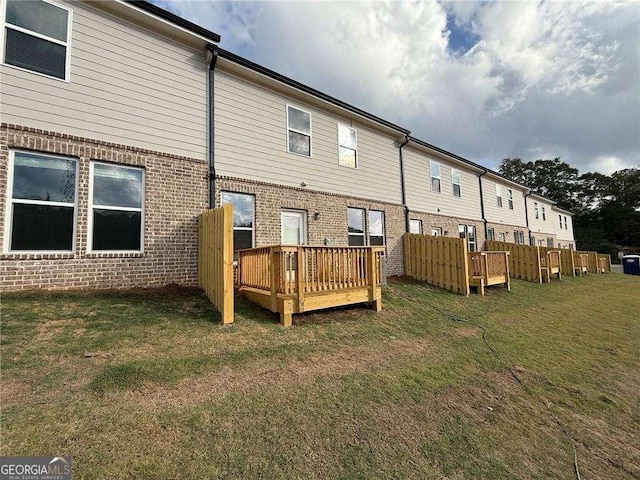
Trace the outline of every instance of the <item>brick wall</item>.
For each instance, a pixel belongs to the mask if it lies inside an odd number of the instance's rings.
[[[525,227],[521,226],[508,225],[504,224],[500,224],[488,222],[487,225],[488,228],[494,228],[495,236],[495,240],[499,240],[499,233],[505,233],[505,237],[504,241],[511,243],[515,243],[514,230],[523,231],[524,239],[524,243],[529,246],[529,229]]]
[[[121,288],[157,286],[176,283],[187,286],[197,285],[197,262],[198,242],[197,215],[208,207],[208,166],[204,161],[50,132],[11,125],[1,124],[0,130],[0,245],[6,253],[5,225],[6,221],[8,157],[10,149],[16,149],[69,156],[78,159],[79,178],[77,187],[78,203],[76,222],[75,254],[0,254],[0,290],[96,288]],[[91,159],[145,168],[144,254],[115,254],[87,253],[87,236],[89,166]]]
[[[308,190],[302,187],[296,188],[234,178],[221,177],[216,180],[216,206],[220,205],[220,191],[254,194],[255,198],[255,246],[269,245],[281,243],[281,226],[280,213],[282,209],[302,210],[306,212],[307,228],[307,237],[309,245],[324,245],[326,238],[330,245],[348,245],[347,218],[347,207],[369,210],[380,210],[385,212],[385,236],[387,251],[387,275],[403,275],[403,255],[402,236],[405,232],[404,209],[401,205],[377,202],[364,199]],[[316,212],[320,214],[318,219],[313,219]]]
[[[454,237],[459,237],[458,228],[459,225],[471,225],[475,226],[477,239],[477,246],[476,250],[482,250],[485,238],[484,229],[484,225],[482,221],[427,213],[410,212],[410,219],[422,220],[423,233],[429,235],[432,228],[436,227],[441,228],[443,236]]]

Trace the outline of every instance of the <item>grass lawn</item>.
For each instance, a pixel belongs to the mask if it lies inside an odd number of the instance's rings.
[[[204,295],[173,289],[120,293],[53,293],[3,294],[1,300],[1,455],[73,455],[74,479],[189,478],[499,479],[573,479],[573,448],[551,416],[555,413],[575,439],[582,479],[640,479],[640,277],[608,273],[541,285],[512,281],[512,292],[490,288],[487,296],[465,298],[417,283],[395,280],[384,290],[384,310],[378,313],[359,307],[294,317],[294,328],[281,329],[276,317],[245,301],[237,300],[236,324],[224,328]],[[488,328],[488,340],[528,387],[525,391],[483,342],[481,330],[459,318],[464,317]]]

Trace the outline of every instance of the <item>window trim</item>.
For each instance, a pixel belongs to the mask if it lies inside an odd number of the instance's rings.
[[[502,185],[496,184],[496,203],[498,208],[503,208]]]
[[[144,254],[145,237],[144,235],[145,229],[145,210],[146,172],[144,167],[133,166],[94,160],[90,160],[89,165],[89,181],[87,209],[87,221],[86,254],[105,254],[109,255],[128,254]],[[140,233],[140,250],[94,250],[92,245],[93,241],[93,211],[95,207],[104,210],[141,212]],[[96,164],[142,171],[141,188],[141,208],[127,207],[121,207],[94,205],[93,200],[94,178],[94,167]]]
[[[495,241],[495,231],[494,227],[487,227],[487,240],[491,241]]]
[[[544,205],[541,205],[542,220],[545,221],[546,221],[546,210]]]
[[[536,220],[539,219],[539,207],[538,202],[535,202],[534,200],[534,217]]]
[[[307,219],[308,213],[306,210],[302,210],[285,208],[280,208],[280,221],[281,225],[280,234],[281,232],[280,240],[281,238],[280,245],[308,245],[308,224]],[[284,234],[283,236],[284,231],[283,214],[296,214],[301,221],[300,225],[301,240],[303,241],[299,244],[285,244],[283,240]],[[246,227],[239,227],[238,230],[250,230]],[[254,209],[254,217],[255,215],[255,207]]]
[[[76,243],[78,228],[78,216],[79,196],[78,192],[79,182],[80,161],[79,157],[45,153],[20,149],[9,149],[7,172],[4,234],[3,251],[4,254],[30,254],[39,255],[62,254],[75,254],[77,245]],[[15,153],[35,154],[47,157],[68,160],[72,160],[76,161],[75,183],[73,209],[73,217],[72,246],[71,250],[11,250],[11,244],[13,221],[13,193]],[[48,205],[69,207],[71,203],[19,199],[17,203],[39,205]]]
[[[507,188],[507,192],[508,204],[510,210],[514,210],[513,189]]]
[[[223,206],[222,199],[222,194],[227,194],[249,196],[253,198],[253,206],[252,227],[237,227],[233,226],[233,218],[232,221],[232,235],[234,230],[245,231],[252,231],[252,247],[249,248],[255,248],[256,243],[255,240],[256,211],[255,204],[256,206],[256,195],[251,193],[231,191],[229,190],[220,190],[220,206]],[[236,251],[234,245],[234,256]]]
[[[371,209],[367,209],[367,231],[368,245],[371,246],[371,237],[382,237],[382,245],[375,245],[378,246],[382,246],[386,247],[386,220],[385,211],[381,210]],[[371,212],[376,212],[381,214],[382,220],[382,235],[377,234],[373,235],[371,233]]]
[[[71,65],[71,56],[73,16],[73,9],[50,0],[39,0],[66,11],[67,11],[67,35],[66,42],[61,41],[21,27],[6,22],[6,12],[8,5],[7,0],[0,0],[0,25],[2,29],[0,36],[0,64],[4,66],[66,83],[70,83],[71,79],[70,71]],[[61,78],[10,64],[5,62],[6,54],[6,34],[7,28],[39,38],[60,45],[65,46],[65,78]]]
[[[411,230],[411,222],[418,222],[418,234],[423,234],[423,223],[421,219],[410,219],[410,229],[408,230]],[[412,233],[416,233],[414,232],[409,232]]]
[[[451,174],[452,192],[452,196],[455,198],[461,198],[462,196],[462,188],[461,190],[462,178],[461,171],[458,169],[451,168]],[[458,185],[460,194],[459,195],[455,195],[455,185]],[[458,177],[458,183],[454,182],[454,172],[456,172]]]
[[[430,235],[438,237],[438,236],[442,237],[443,236],[443,232],[442,227],[437,227],[432,226],[430,230]],[[436,232],[435,236],[434,233],[434,232]]]
[[[565,214],[564,216],[564,229],[567,230],[568,230],[567,216]]]
[[[353,127],[343,123],[338,122],[337,127],[337,140],[338,148],[337,146],[338,154],[338,165],[345,168],[356,169],[356,171],[359,167],[358,142],[358,134],[357,129]],[[340,143],[340,127],[347,128],[354,131],[355,137],[355,149],[350,147],[344,146]],[[353,167],[340,163],[340,148],[344,148],[346,149],[353,150],[355,155],[355,166]]]
[[[431,160],[429,161],[429,165],[430,181],[431,185],[430,186],[430,191],[434,193],[441,193],[442,191],[442,175],[441,164],[438,162]],[[433,164],[438,166],[438,174],[437,176],[433,176],[432,171]],[[434,179],[438,179],[439,183],[438,182],[439,188],[437,191],[433,189],[433,181]]]
[[[286,118],[287,124],[286,135],[287,153],[296,155],[300,156],[304,158],[313,158],[313,150],[312,133],[313,129],[312,122],[313,124],[311,111],[306,110],[295,105],[286,103]],[[305,113],[309,115],[309,133],[303,132],[289,126],[289,107],[294,109]],[[309,155],[306,155],[296,152],[290,150],[289,135],[289,131],[292,131],[301,135],[309,136]]]
[[[347,206],[347,216],[346,220],[347,228],[347,244],[351,247],[349,240],[351,236],[363,236],[363,246],[367,246],[367,233],[368,231],[366,221],[367,220],[366,209],[357,207],[351,207]],[[362,234],[358,233],[353,233],[349,232],[349,210],[359,210],[362,214]]]

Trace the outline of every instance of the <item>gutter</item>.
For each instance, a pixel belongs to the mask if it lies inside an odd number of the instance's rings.
[[[215,99],[214,95],[215,89],[215,77],[214,72],[218,57],[219,51],[217,45],[209,44],[205,47],[209,65],[209,69],[207,73],[208,81],[208,87],[207,96],[209,108],[207,114],[207,130],[208,150],[209,172],[208,176],[209,180],[209,208],[212,209],[215,207],[215,181],[216,177],[215,164]]]
[[[406,195],[404,175],[404,169],[402,149],[410,140],[410,138],[408,134],[405,135],[405,140],[399,144],[399,160],[400,168],[401,190],[401,198],[402,204],[404,208],[405,222],[405,231],[408,233],[410,230],[410,216],[409,209],[406,203]]]
[[[478,176],[479,186],[480,199],[481,215],[484,226],[485,243],[488,236],[488,231],[487,220],[485,216],[484,202],[483,193],[482,177],[488,173],[488,169],[484,168],[482,173]]]

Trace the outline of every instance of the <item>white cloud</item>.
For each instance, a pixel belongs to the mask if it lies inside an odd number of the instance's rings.
[[[223,35],[221,46],[409,129],[420,138],[492,167],[507,155],[528,159],[559,156],[581,169],[626,167],[640,164],[640,2],[551,2],[333,2],[311,3],[283,2],[200,2],[178,1],[160,4]],[[463,56],[450,53],[447,20],[453,13],[458,27],[470,29],[480,41]]]

